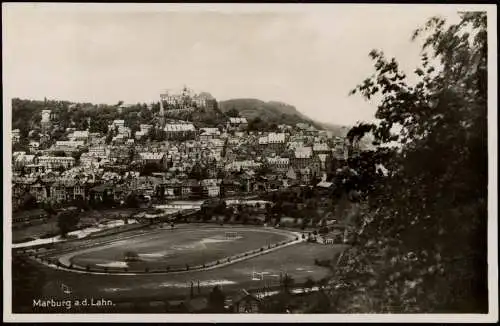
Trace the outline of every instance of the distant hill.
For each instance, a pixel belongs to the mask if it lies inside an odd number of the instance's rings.
[[[307,123],[311,124],[317,128],[333,131],[335,135],[341,136],[345,136],[349,128],[343,126],[318,122],[311,119],[300,112],[293,106],[282,102],[274,101],[265,102],[259,99],[243,98],[238,99],[232,99],[219,102],[219,107],[222,112],[226,113],[232,109],[236,109],[242,117],[246,117],[248,119],[252,119],[258,117],[270,123],[280,124],[280,123],[292,125],[299,123]]]
[[[352,126],[347,126],[334,124],[328,123],[321,123],[321,126],[325,129],[333,132],[335,136],[341,137],[345,137],[351,127]]]

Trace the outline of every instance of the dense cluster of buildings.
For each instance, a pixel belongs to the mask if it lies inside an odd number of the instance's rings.
[[[112,142],[104,142],[107,135],[68,128],[64,140],[54,141],[52,146],[40,150],[39,139],[30,139],[29,151],[13,152],[13,207],[20,207],[27,193],[32,194],[39,203],[64,203],[75,199],[94,200],[112,199],[122,203],[131,193],[149,198],[174,199],[215,197],[285,188],[298,184],[308,184],[314,179],[324,179],[326,174],[347,159],[348,152],[344,139],[332,136],[328,131],[318,130],[309,125],[279,125],[280,132],[247,132],[245,128],[247,122],[245,118],[228,118],[227,125],[222,128],[196,128],[191,122],[176,120],[164,121],[163,125],[153,124],[140,124],[140,130],[133,136],[124,120],[111,120],[107,129],[114,131]],[[166,104],[188,103],[186,91],[180,95],[161,95]],[[162,141],[137,141],[147,136],[150,132],[163,132],[166,138]],[[206,106],[213,98],[205,94],[193,98],[198,106]],[[51,114],[49,109],[42,111],[42,121],[50,128]],[[13,140],[18,140],[20,131],[12,131]]]

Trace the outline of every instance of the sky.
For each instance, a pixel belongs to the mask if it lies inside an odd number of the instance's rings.
[[[218,100],[237,98],[256,98],[266,101],[275,100],[293,105],[301,112],[318,121],[350,126],[358,121],[372,121],[377,106],[357,96],[348,96],[349,91],[373,72],[373,65],[367,54],[373,49],[380,49],[389,57],[396,57],[404,71],[412,72],[419,63],[420,43],[411,41],[412,32],[436,14],[455,22],[457,6],[419,5],[256,5],[141,5],[135,4],[79,5],[75,4],[55,5],[28,4],[3,4],[3,39],[4,89],[10,97],[63,100],[114,104],[120,101],[130,103],[158,101],[160,93],[167,89],[177,89],[185,85],[197,91],[208,91]]]

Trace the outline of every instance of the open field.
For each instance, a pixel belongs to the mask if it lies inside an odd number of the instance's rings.
[[[31,240],[49,237],[59,235],[60,231],[57,225],[57,217],[52,217],[41,223],[36,223],[33,225],[20,228],[14,228],[12,231],[12,242],[15,243],[27,242]],[[77,229],[83,228],[100,223],[117,219],[120,219],[121,215],[129,216],[138,210],[135,209],[111,209],[107,210],[93,210],[81,214],[79,225]]]
[[[159,275],[155,274],[131,275],[88,275],[53,269],[39,264],[43,277],[42,289],[44,296],[54,298],[65,298],[69,296],[61,291],[61,283],[69,286],[72,290],[71,296],[76,298],[80,297],[106,298],[117,302],[124,301],[161,300],[184,298],[189,294],[190,281],[193,281],[196,288],[198,280],[203,293],[209,292],[214,285],[218,284],[222,285],[224,292],[229,293],[240,288],[258,288],[265,285],[276,286],[279,282],[279,272],[287,272],[298,283],[304,282],[307,277],[318,280],[328,275],[329,269],[314,265],[314,259],[330,259],[335,253],[345,249],[344,245],[326,245],[307,243],[300,243],[265,254],[255,258],[214,269],[205,271],[192,271],[180,274]],[[252,280],[252,274],[254,272],[264,272],[264,280]]]
[[[106,245],[93,247],[71,254],[70,260],[74,265],[83,266],[117,268],[127,267],[131,270],[142,270],[146,267],[152,269],[163,269],[167,266],[171,268],[199,265],[223,259],[223,258],[248,251],[257,249],[289,239],[290,235],[272,230],[241,228],[227,228],[213,227],[211,228],[181,228],[172,230],[168,229],[158,232],[150,233],[122,241],[117,241]],[[134,252],[137,256],[138,261],[126,261],[125,256],[126,252]],[[226,232],[237,232],[237,238],[226,238]]]

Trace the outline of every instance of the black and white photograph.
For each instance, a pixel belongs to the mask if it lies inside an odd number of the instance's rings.
[[[497,7],[489,4],[304,4],[12,3],[2,3],[3,121],[3,279],[4,321],[239,322],[463,321],[498,322],[497,189]]]

